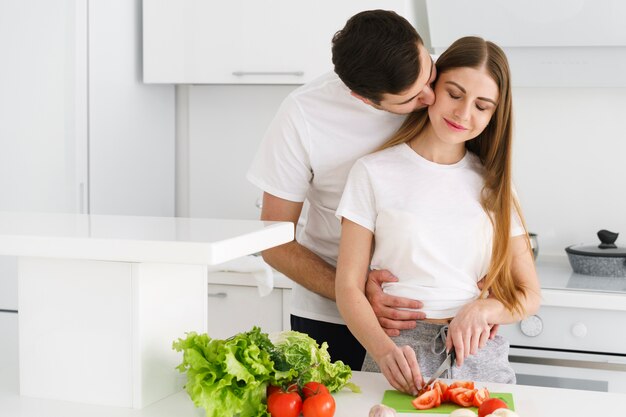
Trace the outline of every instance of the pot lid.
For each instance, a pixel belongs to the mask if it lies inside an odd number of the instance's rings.
[[[573,245],[565,248],[565,251],[570,254],[600,257],[626,257],[626,248],[616,246],[614,242],[615,242],[619,234],[605,230],[601,230],[597,232],[600,243],[594,245],[586,244],[588,245],[583,244]]]

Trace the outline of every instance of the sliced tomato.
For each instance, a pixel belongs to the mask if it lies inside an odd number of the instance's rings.
[[[440,395],[441,402],[445,402],[449,401],[449,397],[447,393],[448,389],[448,387],[446,383],[442,381],[438,380],[436,381],[435,381],[433,385],[434,389],[438,390]]]
[[[439,391],[431,389],[416,397],[411,403],[414,407],[419,410],[423,410],[432,408],[437,406],[437,403],[441,401],[439,397]]]
[[[473,389],[475,388],[474,383],[473,381],[454,381],[451,385],[450,383],[450,388],[456,388],[461,387],[469,389]]]
[[[473,402],[474,394],[475,396],[476,390],[474,389],[467,389],[464,391],[460,392],[456,395],[456,399],[455,403],[464,407],[467,407],[472,406]]]
[[[474,406],[479,407],[481,406],[484,401],[490,397],[489,391],[485,388],[481,388],[481,389],[476,390],[472,402]]]

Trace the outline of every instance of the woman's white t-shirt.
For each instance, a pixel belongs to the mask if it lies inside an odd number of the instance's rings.
[[[423,310],[428,318],[452,318],[464,304],[477,298],[480,292],[476,283],[487,273],[491,257],[493,227],[479,201],[483,184],[483,167],[477,156],[468,151],[458,163],[450,165],[437,164],[422,157],[404,143],[360,158],[352,168],[336,216],[346,218],[374,232],[375,248],[371,263],[373,269],[388,269],[400,280],[396,283],[384,284],[384,291],[389,294],[420,300],[424,303]],[[525,233],[517,215],[512,217],[512,237]]]

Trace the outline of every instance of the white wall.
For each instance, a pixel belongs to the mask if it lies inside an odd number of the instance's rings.
[[[618,242],[626,246],[626,198],[624,194],[626,175],[626,134],[622,124],[626,114],[626,88],[575,89],[571,88],[519,88],[514,91],[514,105],[516,116],[516,136],[514,150],[514,178],[524,209],[529,229],[539,235],[540,254],[564,254],[564,247],[571,244],[596,241],[595,231],[604,228],[623,233]],[[260,140],[280,102],[294,86],[194,86],[190,95],[189,106],[189,123],[190,163],[188,167],[190,180],[189,209],[192,216],[257,219],[259,212],[252,206],[259,192],[245,180],[244,175]]]
[[[626,246],[626,200],[624,184],[626,177],[626,134],[623,126],[626,113],[626,88],[525,88],[514,90],[514,106],[516,110],[517,126],[516,131],[514,177],[526,215],[529,228],[539,234],[540,253],[563,253],[564,246],[585,242],[592,243],[597,241],[596,232],[604,228],[621,233],[618,243]],[[597,75],[601,77],[601,66]]]

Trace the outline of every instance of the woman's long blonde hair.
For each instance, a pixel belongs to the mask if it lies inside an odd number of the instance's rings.
[[[512,190],[511,165],[512,131],[512,106],[509,65],[504,52],[495,44],[478,37],[464,37],[454,42],[438,59],[436,63],[438,74],[460,67],[484,68],[499,87],[499,99],[495,112],[486,128],[476,138],[465,142],[466,149],[478,156],[484,167],[484,185],[481,197],[481,205],[488,214],[493,226],[493,244],[491,262],[482,291],[481,296],[485,296],[489,291],[510,311],[525,314],[521,299],[526,293],[526,289],[513,279],[511,268],[510,230],[512,213],[516,212],[525,228],[520,206]],[[381,149],[408,142],[421,133],[429,124],[427,108],[410,114],[399,129]]]

